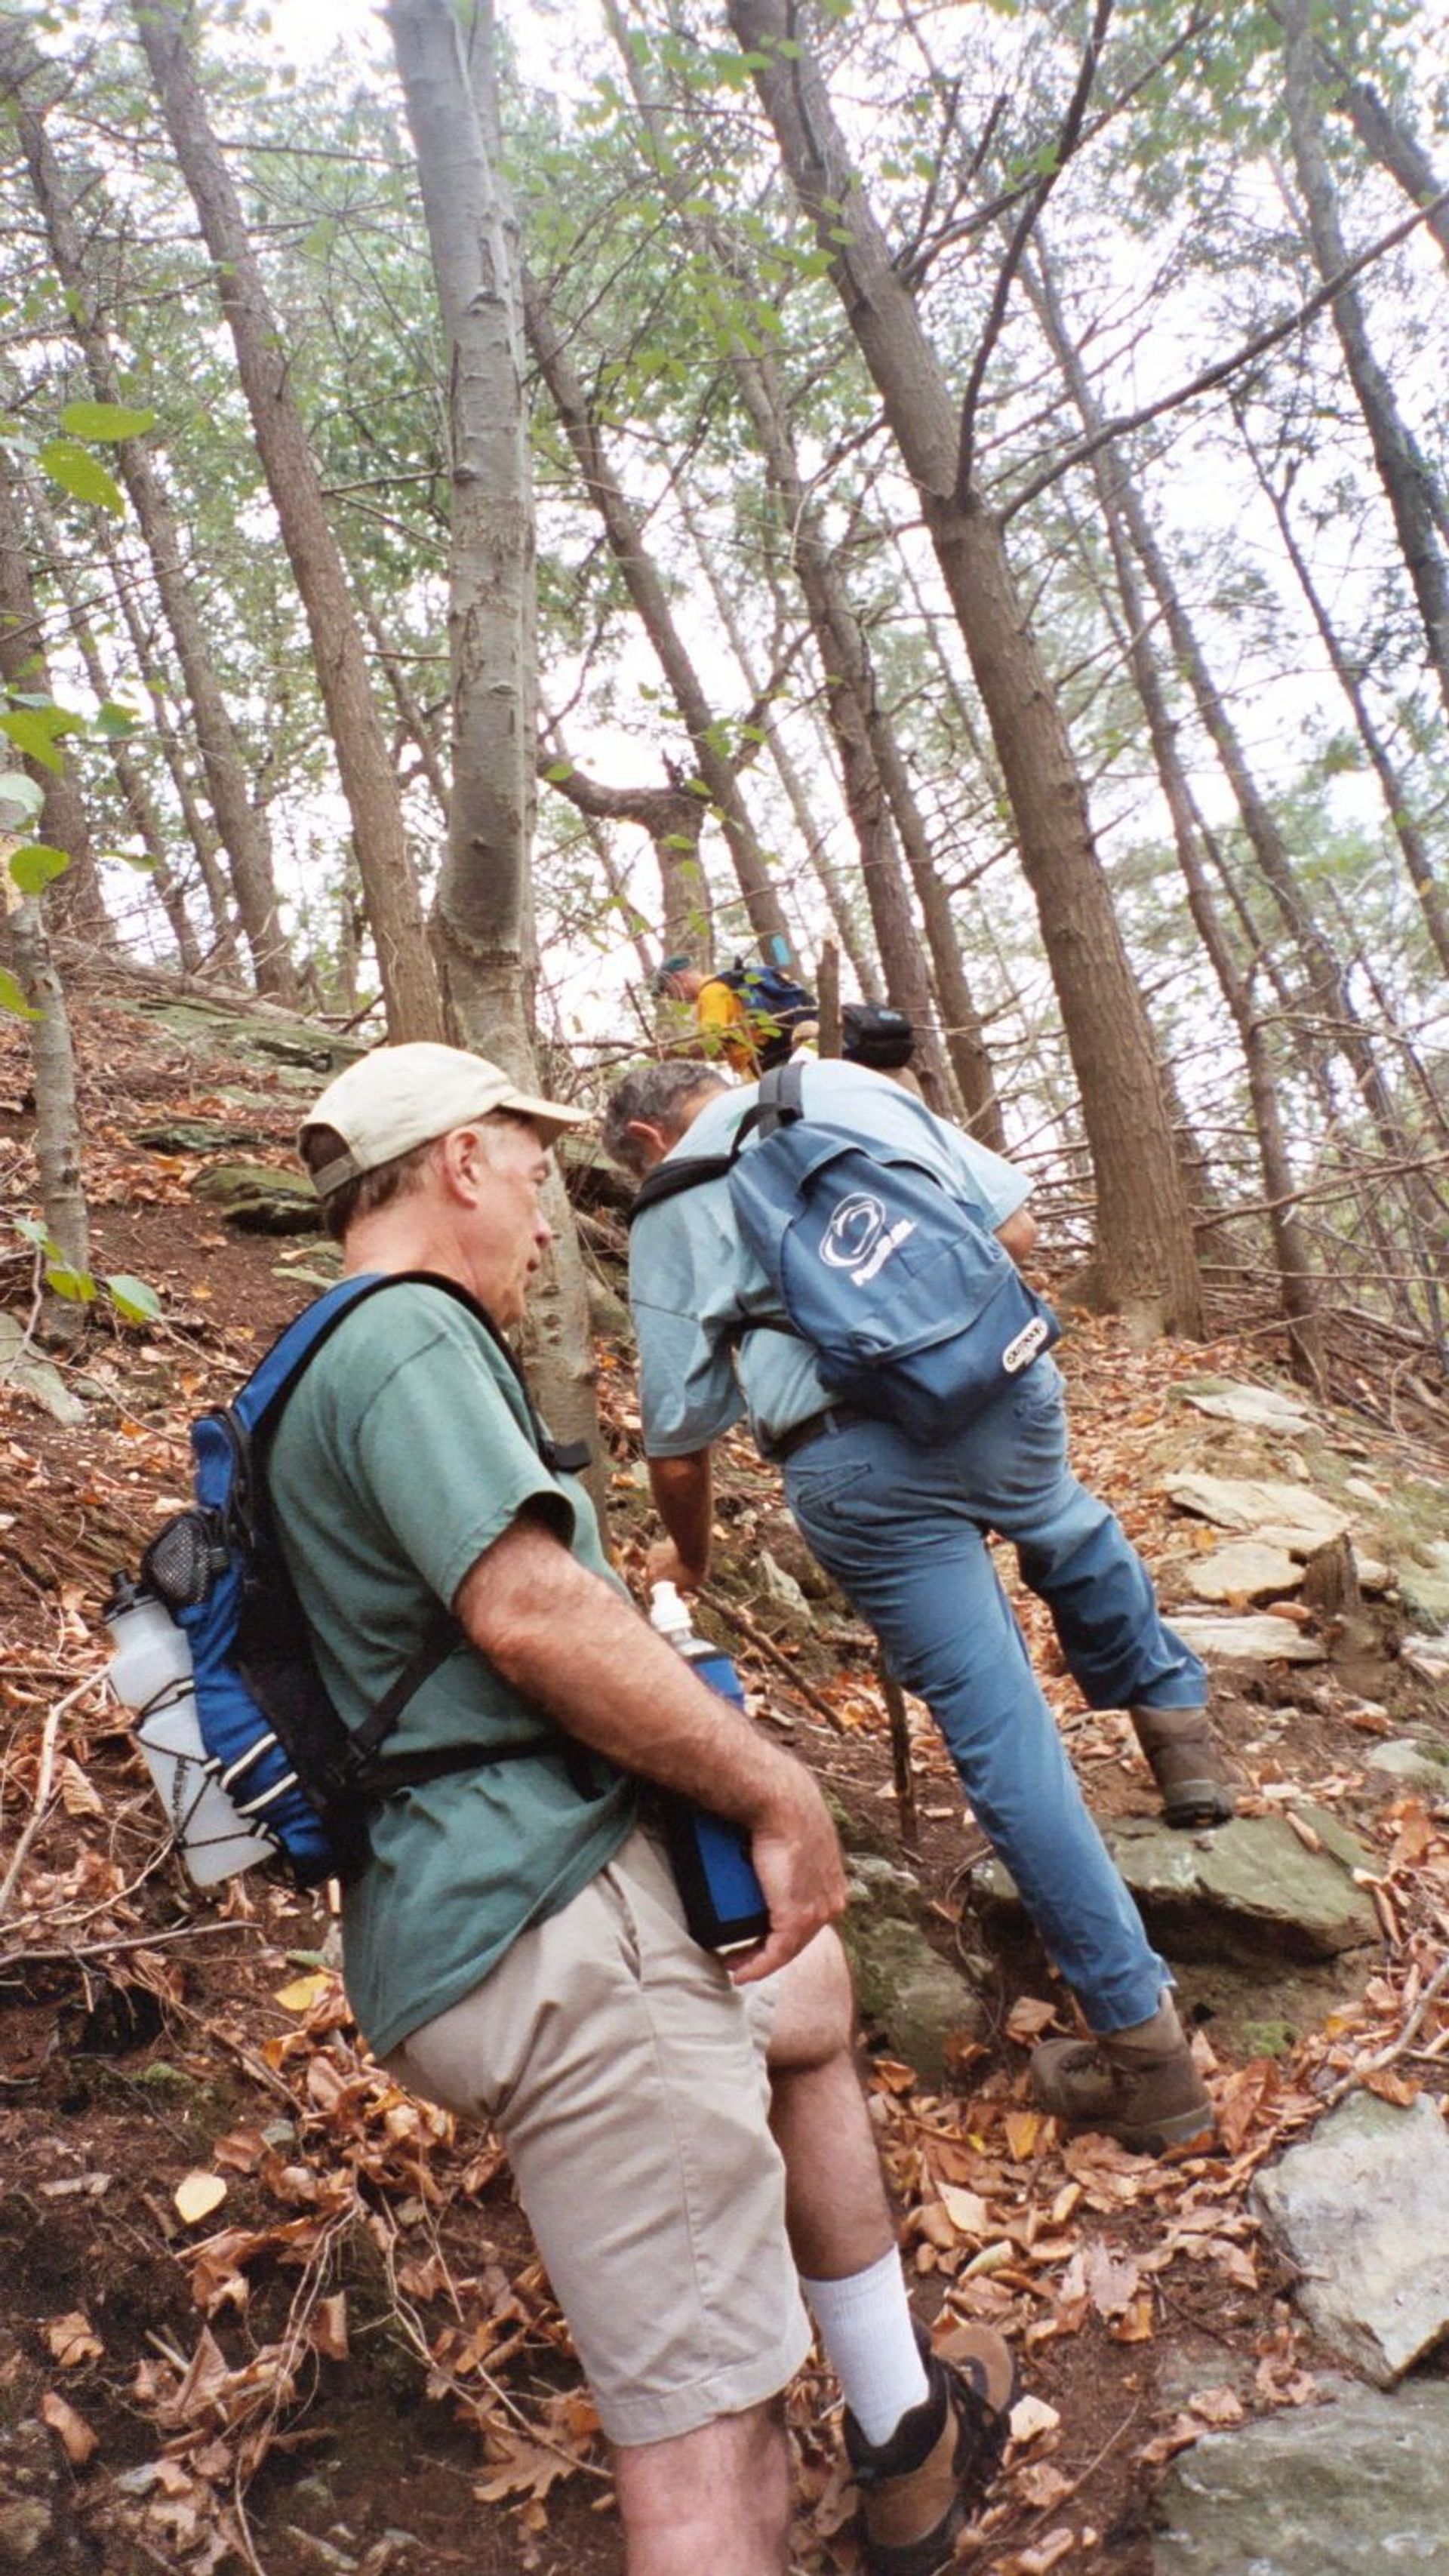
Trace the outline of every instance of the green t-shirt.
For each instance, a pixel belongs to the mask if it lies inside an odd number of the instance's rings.
[[[357,1726],[383,1698],[479,1556],[527,1509],[540,1513],[579,1562],[612,1582],[589,1499],[575,1479],[549,1473],[532,1442],[520,1387],[490,1335],[445,1291],[407,1284],[366,1300],[334,1330],[290,1398],[272,1448],[269,1485],[284,1553],[314,1634],[322,1675],[345,1722]],[[597,1757],[588,1758],[595,1794],[582,1794],[560,1757],[567,1740],[545,1714],[520,1697],[460,1635],[458,1648],[408,1703],[388,1748],[401,1755],[472,1740],[512,1745],[536,1727],[540,1754],[450,1775],[387,1800],[372,1825],[373,1860],[344,1898],[345,1983],[360,2026],[379,2056],[480,1983],[524,1926],[562,1909],[610,1859],[634,1823],[634,1784]]]

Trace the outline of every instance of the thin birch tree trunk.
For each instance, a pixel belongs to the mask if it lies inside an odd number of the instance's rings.
[[[1174,1150],[1170,1113],[1147,1018],[1096,852],[1086,798],[1057,700],[1015,585],[1000,526],[975,489],[959,490],[961,422],[910,292],[865,198],[817,65],[796,35],[787,0],[729,0],[729,23],[752,63],[753,76],[800,204],[812,223],[920,501],[988,718],[1015,817],[1023,869],[1032,888],[1078,1086],[1097,1188],[1097,1277],[1102,1295],[1142,1332],[1201,1329],[1202,1308],[1191,1217]]]
[[[211,257],[219,302],[230,330],[264,473],[305,612],[377,952],[390,1036],[395,1040],[443,1037],[444,1016],[398,791],[373,694],[361,627],[290,382],[289,357],[249,238],[230,171],[210,125],[187,41],[188,14],[172,0],[132,0],[133,16],[168,130]]]

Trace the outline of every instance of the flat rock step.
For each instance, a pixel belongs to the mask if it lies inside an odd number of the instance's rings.
[[[1381,2576],[1385,2569],[1438,2576],[1449,2566],[1449,2383],[1408,2384],[1391,2396],[1341,2382],[1329,2382],[1330,2403],[1284,2411],[1200,2442],[1172,2465],[1156,2504],[1165,2525],[1153,2543],[1153,2576]]]
[[[1283,1817],[1241,1818],[1209,1832],[1182,1833],[1150,1819],[1130,1819],[1104,1826],[1104,1838],[1154,1937],[1172,1958],[1257,1965],[1265,1960],[1321,1960],[1379,1940],[1379,1923],[1367,1892],[1353,1883],[1353,1870],[1373,1868],[1370,1854],[1333,1817],[1305,1804],[1297,1813],[1324,1847],[1310,1851]],[[975,1880],[986,1902],[1019,1908],[1018,1892],[1001,1862],[991,1861]]]

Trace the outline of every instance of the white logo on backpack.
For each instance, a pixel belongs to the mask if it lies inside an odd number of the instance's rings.
[[[879,1199],[867,1193],[856,1192],[842,1199],[834,1208],[820,1242],[820,1257],[829,1266],[850,1271],[853,1285],[862,1287],[872,1282],[898,1246],[917,1230],[914,1219],[902,1219],[888,1228],[885,1207]]]

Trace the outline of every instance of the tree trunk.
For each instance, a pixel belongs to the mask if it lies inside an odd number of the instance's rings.
[[[1444,500],[1433,489],[1430,469],[1400,413],[1390,383],[1371,346],[1363,302],[1355,284],[1337,294],[1331,309],[1345,364],[1362,412],[1424,628],[1430,663],[1449,712],[1449,579],[1435,526],[1444,524]],[[1296,172],[1304,198],[1315,263],[1323,280],[1338,274],[1348,260],[1314,87],[1314,51],[1308,0],[1280,0],[1285,35],[1285,90]]]
[[[181,888],[168,863],[164,830],[139,763],[121,740],[109,744],[110,761],[130,827],[152,859],[151,882],[172,930],[181,972],[193,976],[202,970],[202,954]],[[48,556],[48,568],[64,603],[69,627],[93,693],[102,705],[115,695],[81,595],[60,544],[58,529],[37,484],[28,480],[25,497],[32,521]]]
[[[1370,710],[1361,677],[1330,620],[1293,525],[1288,492],[1272,481],[1241,416],[1238,424],[1259,484],[1274,511],[1286,552],[1326,650],[1331,667],[1353,715],[1357,731],[1382,790],[1389,824],[1396,838],[1432,944],[1445,974],[1449,976],[1449,914],[1423,835],[1412,815],[1406,788]]]
[[[879,997],[881,970],[852,914],[850,897],[824,847],[825,830],[814,815],[805,783],[782,739],[781,728],[772,711],[761,722],[767,738],[764,748],[778,778],[793,819],[803,856],[821,889],[832,924],[866,998]],[[769,706],[769,692],[739,617],[737,604],[719,570],[687,492],[681,487],[677,494],[682,519],[692,542],[699,567],[751,704],[758,709]],[[839,753],[829,727],[822,723],[820,735],[833,771]],[[782,620],[786,611],[778,590],[774,601]]]
[[[202,621],[183,568],[183,552],[176,520],[145,447],[133,439],[117,443],[114,456],[154,567],[157,585],[195,714],[209,794],[228,859],[259,990],[281,1001],[295,1000],[295,978],[279,918],[270,848],[264,821],[250,800],[243,761],[204,637]],[[93,287],[73,200],[33,99],[41,77],[56,78],[17,23],[0,27],[0,82],[14,103],[19,137],[64,299],[64,317],[83,354],[96,399],[113,404],[123,401],[120,375]]]
[[[114,945],[114,933],[104,905],[85,804],[62,749],[58,771],[28,760],[23,765],[43,792],[43,802],[33,839],[65,852],[71,864],[54,882],[47,904],[50,926],[79,942],[106,947]],[[7,450],[0,442],[0,678],[11,690],[54,697],[25,547],[21,494]]]
[[[1017,594],[999,525],[976,493],[957,494],[958,421],[939,361],[927,341],[911,294],[867,205],[816,65],[795,39],[786,0],[729,0],[729,24],[754,63],[754,78],[796,193],[813,225],[920,501],[991,728],[1016,823],[1024,871],[1034,895],[1079,1090],[1097,1185],[1098,1272],[1104,1294],[1141,1329],[1201,1329],[1201,1298],[1190,1215],[1173,1147],[1170,1117],[1146,1016],[1093,842],[1085,795],[1057,701]]]
[[[1293,1375],[1322,1392],[1325,1361],[1316,1282],[1307,1236],[1293,1202],[1294,1176],[1280,1108],[1271,1046],[1212,896],[1196,835],[1188,785],[1178,751],[1176,730],[1149,637],[1150,621],[1128,534],[1124,501],[1129,488],[1125,466],[1112,446],[1102,445],[1090,462],[1128,628],[1128,655],[1147,723],[1190,911],[1242,1045]],[[1061,311],[1044,241],[1038,232],[1036,275],[1028,264],[1022,274],[1089,438],[1102,427],[1100,409]]]
[[[387,11],[417,159],[436,282],[449,345],[452,512],[449,625],[453,726],[453,774],[447,855],[439,887],[436,927],[449,999],[464,1039],[505,1066],[526,1090],[540,1090],[531,1033],[536,961],[530,870],[537,727],[534,604],[534,518],[514,216],[501,175],[494,89],[492,0],[483,0],[464,26],[450,0],[391,0]],[[544,1203],[556,1240],[530,1303],[528,1339],[541,1406],[558,1437],[589,1439],[595,1457],[590,1489],[604,1524],[608,1485],[600,1453],[586,1278],[569,1204],[556,1168]]]
[[[225,160],[210,126],[186,40],[186,15],[174,0],[132,0],[134,18],[172,142],[212,259],[218,297],[231,333],[264,473],[305,611],[375,941],[390,1033],[393,1040],[442,1037],[444,1016],[405,830],[401,801],[372,692],[362,633],[302,423],[291,393],[289,362]]]
[[[706,948],[712,943],[709,891],[697,855],[705,812],[700,800],[674,784],[658,787],[614,787],[588,777],[569,760],[556,726],[548,724],[538,755],[540,770],[547,783],[595,827],[604,822],[628,821],[645,830],[653,846],[661,881],[663,954]],[[629,921],[642,975],[647,979],[658,960],[642,943],[641,934],[649,930],[629,895],[601,836],[592,841],[614,901]]]
[[[229,886],[216,833],[197,800],[169,707],[170,695],[157,660],[153,637],[138,609],[129,575],[112,547],[107,546],[108,565],[115,594],[146,693],[162,758],[169,776],[207,898],[213,938],[204,962],[240,988],[245,978],[236,938],[236,925],[231,906],[234,871]]]
[[[645,547],[642,531],[610,464],[598,426],[541,289],[525,271],[524,306],[529,342],[630,596],[689,735],[699,777],[722,823],[750,926],[760,943],[781,942],[788,961],[795,949],[770,874],[770,862],[757,837],[733,765],[719,746],[719,724],[670,608],[664,585]]]
[[[15,901],[6,923],[7,941],[18,981],[35,1016],[26,1021],[36,1096],[35,1145],[40,1201],[44,1222],[67,1267],[81,1274],[90,1272],[88,1213],[82,1181],[83,1140],[76,1086],[74,1053],[64,990],[53,958],[46,923],[46,898],[30,897]],[[83,1337],[88,1307],[82,1299],[63,1297],[47,1287],[41,1295],[41,1332],[50,1342],[72,1346]],[[0,867],[4,866],[5,841],[0,836]],[[16,892],[7,875],[6,901]]]
[[[1443,194],[1445,184],[1420,143],[1369,81],[1351,76],[1322,43],[1315,45],[1315,66],[1327,87],[1329,106],[1347,119],[1365,152],[1393,177],[1412,202],[1426,207]],[[1426,227],[1449,262],[1449,206],[1440,204],[1427,216]]]

